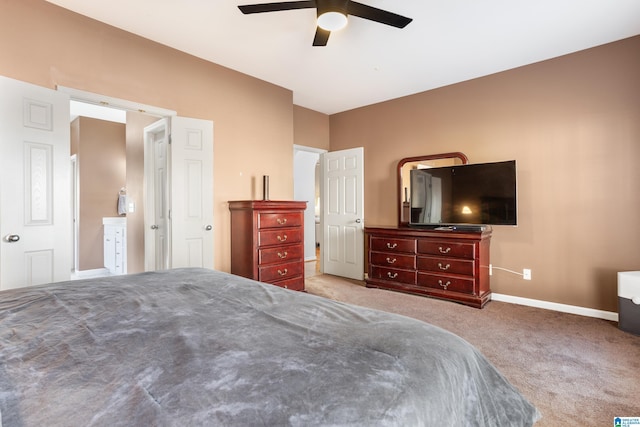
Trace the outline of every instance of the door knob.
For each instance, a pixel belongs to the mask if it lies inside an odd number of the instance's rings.
[[[205,228],[206,231],[208,231],[212,230],[212,226],[211,225],[207,225]]]
[[[155,223],[153,226],[152,224],[150,228],[153,230],[157,230],[159,228],[157,224],[156,226]]]
[[[357,223],[361,223],[361,219],[359,218],[354,221]]]
[[[16,242],[17,242],[20,240],[20,236],[19,235],[15,235],[9,234],[11,235],[7,235],[5,238],[6,241],[11,243]]]

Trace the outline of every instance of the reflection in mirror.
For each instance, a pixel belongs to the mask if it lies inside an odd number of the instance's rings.
[[[430,155],[411,157],[402,159],[398,162],[397,171],[397,177],[398,185],[397,189],[398,217],[398,223],[400,227],[408,225],[410,217],[410,193],[411,195],[410,170],[415,169],[465,164],[469,163],[466,155],[460,152],[445,153]]]

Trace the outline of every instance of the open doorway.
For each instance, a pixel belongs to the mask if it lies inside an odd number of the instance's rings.
[[[58,89],[70,93],[71,154],[74,155],[72,181],[76,183],[72,188],[72,240],[72,253],[76,254],[72,266],[72,278],[82,278],[144,271],[144,203],[143,199],[144,171],[144,161],[143,128],[147,125],[175,112],[126,102],[117,102],[101,96],[65,88]]]
[[[213,121],[176,116],[176,112],[67,88],[58,87],[60,91],[68,92],[72,100],[95,105],[105,106],[125,112],[125,154],[122,161],[114,161],[106,165],[106,169],[121,167],[126,171],[113,183],[103,179],[103,185],[117,185],[117,192],[114,204],[117,208],[117,219],[124,219],[124,231],[126,238],[122,251],[124,260],[128,267],[125,273],[133,273],[164,268],[193,267],[214,268],[213,249]],[[149,269],[147,259],[149,251],[144,250],[149,246],[147,229],[156,229],[157,225],[155,218],[147,216],[144,212],[155,209],[158,204],[162,206],[171,225],[168,229],[168,250],[164,251],[165,261]],[[147,166],[147,158],[149,154],[146,128],[154,122],[164,122],[167,145],[166,161],[161,174]],[[103,251],[105,266],[107,262],[107,238],[106,233],[102,249],[97,243],[87,250]],[[147,197],[158,193],[149,188],[163,188],[163,198]],[[83,156],[78,156],[78,168],[83,168]],[[127,184],[121,187],[122,175]],[[79,226],[82,230],[82,214]],[[80,189],[84,185],[80,179]],[[115,187],[107,194],[112,194]],[[107,223],[103,223],[105,231]]]
[[[126,195],[126,139],[125,135],[126,115],[124,111],[79,102],[71,100],[70,105],[70,151],[72,158],[71,182],[72,214],[73,278],[126,273],[126,206],[118,206],[118,202]],[[107,231],[112,231],[112,226],[119,225],[117,234],[107,237]]]
[[[294,145],[294,200],[307,201],[307,207],[305,214],[304,245],[305,275],[306,277],[321,273],[322,241],[321,235],[320,212],[321,201],[320,184],[320,155],[327,150],[297,145]]]

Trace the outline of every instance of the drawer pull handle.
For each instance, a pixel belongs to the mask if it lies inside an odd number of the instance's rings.
[[[398,275],[398,273],[395,273],[387,272],[387,276],[391,279],[395,279]]]
[[[391,259],[388,257],[387,256],[386,260],[389,264],[393,264],[398,260],[395,258]]]
[[[442,280],[438,280],[438,284],[444,288],[444,290],[447,290],[447,288],[451,283],[452,282],[448,281],[447,282],[443,284]]]
[[[286,218],[282,219],[281,218],[277,218],[277,220],[276,220],[278,224],[283,225],[287,223],[287,219]]]
[[[396,248],[397,247],[397,243],[387,243],[387,248],[392,249]]]
[[[438,265],[439,268],[444,271],[448,270],[451,266],[450,264],[446,264],[445,266],[441,265],[443,264],[439,262]]]
[[[286,234],[282,236],[279,235],[277,236],[277,240],[283,242],[287,240],[287,236]]]
[[[450,252],[451,248],[452,247],[448,247],[445,249],[442,248],[444,247],[439,247],[440,254],[441,253],[445,254],[449,252]]]
[[[288,271],[285,267],[284,271],[283,271],[279,269],[277,270],[279,275],[282,276],[283,276],[287,275]]]
[[[283,259],[287,257],[288,255],[289,254],[285,251],[286,252],[279,252],[277,253],[279,258]]]

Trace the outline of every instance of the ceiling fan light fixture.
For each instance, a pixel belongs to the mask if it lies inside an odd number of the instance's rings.
[[[339,30],[343,28],[347,25],[347,17],[344,13],[333,11],[328,11],[318,16],[317,23],[319,27],[327,31],[335,31]]]

